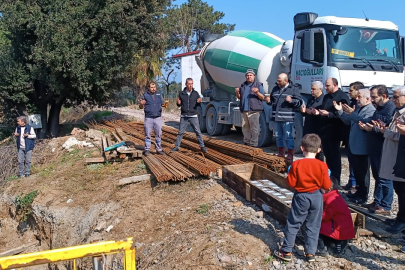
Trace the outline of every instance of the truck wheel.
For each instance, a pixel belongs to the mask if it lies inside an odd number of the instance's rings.
[[[242,134],[242,127],[236,126],[235,127],[236,132]]]
[[[200,129],[202,133],[206,133],[207,132],[206,123],[206,116],[203,116],[202,109],[203,108],[199,107],[197,109],[197,114],[199,122]]]
[[[269,145],[270,145],[271,141],[272,141],[273,133],[274,132],[270,131],[268,123],[266,123],[266,118],[264,112],[261,112],[260,118],[259,121],[259,132],[258,147],[265,147]]]
[[[232,125],[223,124],[223,128],[221,134],[222,135],[226,135],[230,132]]]
[[[303,115],[300,113],[296,112],[294,120],[294,148],[295,148],[294,152],[297,154],[302,153],[302,152],[300,148],[301,142],[303,135]]]
[[[215,136],[221,134],[223,129],[223,124],[219,124],[218,121],[218,116],[215,107],[210,107],[207,112],[206,117],[206,125],[207,133],[211,136]]]

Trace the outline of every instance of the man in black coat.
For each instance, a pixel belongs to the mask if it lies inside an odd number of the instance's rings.
[[[340,186],[341,170],[341,161],[340,146],[344,136],[343,132],[345,127],[344,123],[340,119],[333,104],[333,100],[337,103],[348,104],[349,100],[348,95],[338,88],[338,82],[336,78],[330,78],[326,80],[325,87],[327,93],[324,97],[322,107],[322,109],[314,109],[314,115],[317,115],[321,117],[320,123],[322,124],[319,132],[322,140],[322,145],[327,164],[331,172],[331,176],[335,176]]]

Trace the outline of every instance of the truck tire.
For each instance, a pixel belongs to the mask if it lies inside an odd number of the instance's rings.
[[[242,134],[242,127],[236,126],[235,127],[236,132]]]
[[[232,126],[233,125],[223,124],[223,128],[221,134],[221,135],[225,135],[229,134],[230,131]]]
[[[203,108],[199,107],[197,109],[197,114],[199,122],[200,129],[202,133],[206,133],[207,132],[206,123],[206,116],[203,116],[202,109]]]
[[[211,136],[221,135],[223,128],[223,124],[219,124],[218,121],[218,116],[215,107],[210,107],[207,112],[206,117],[206,125],[207,133]]]
[[[297,112],[296,112],[294,120],[294,145],[295,151],[294,149],[295,154],[299,154],[302,153],[300,147],[303,135],[303,116],[301,113]]]
[[[267,124],[266,121],[265,113],[261,112],[260,118],[259,121],[259,132],[258,147],[265,147],[271,144],[273,133],[269,128],[268,122]]]

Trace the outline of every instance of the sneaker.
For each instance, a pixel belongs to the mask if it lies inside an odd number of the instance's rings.
[[[375,203],[376,202],[373,202],[368,204],[366,203],[362,204],[361,206],[370,210],[371,209],[373,209],[377,207]]]
[[[158,151],[156,152],[160,155],[164,155],[166,154],[162,151]]]
[[[23,178],[25,176],[23,175],[19,175],[18,178]]]
[[[357,192],[357,188],[356,187],[352,187],[349,191],[350,194],[355,194]]]
[[[349,192],[350,193],[348,193],[345,195],[349,198],[355,198],[360,196],[358,194]]]
[[[315,256],[311,254],[307,254],[306,257],[307,262],[314,262],[315,260]]]
[[[25,174],[25,177],[28,177],[26,178],[30,177],[30,174]]]
[[[274,253],[275,256],[284,261],[290,261],[292,260],[292,256],[291,253],[287,253],[280,250],[275,250]]]
[[[326,247],[322,248],[324,249],[317,249],[316,254],[318,256],[327,257],[329,254]]]
[[[207,153],[208,151],[205,147],[201,147],[201,151],[204,153]]]
[[[366,203],[367,200],[364,199],[359,197],[353,197],[355,198],[350,198],[349,201],[353,202],[353,203],[361,205],[362,204]]]
[[[336,244],[336,248],[337,254],[342,254],[347,246],[347,241],[340,241]]]
[[[390,211],[388,211],[379,206],[376,207],[370,208],[369,209],[369,210],[371,213],[383,215],[390,215]]]
[[[396,218],[386,218],[384,222],[386,224],[391,226],[396,222]]]
[[[143,153],[144,156],[149,156],[150,154],[151,153],[147,150],[143,151]]]
[[[349,181],[345,186],[341,187],[342,189],[348,191],[353,187]]]
[[[178,152],[179,150],[179,148],[177,147],[173,147],[175,148],[171,149],[170,153],[174,152]]]

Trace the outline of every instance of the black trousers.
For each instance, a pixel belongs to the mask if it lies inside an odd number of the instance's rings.
[[[337,180],[339,185],[340,185],[341,175],[341,164],[340,143],[342,143],[338,140],[331,140],[327,138],[323,138],[322,140],[322,144],[324,155],[326,159],[326,163],[328,166],[331,172],[331,176],[334,176]]]
[[[398,207],[397,220],[403,222],[405,222],[405,182],[395,181],[393,181],[394,190],[398,197]]]
[[[356,192],[359,197],[364,199],[367,200],[370,184],[370,164],[369,160],[368,155],[357,155],[353,154],[352,156],[353,166],[353,171],[356,182],[358,186],[357,192]]]

